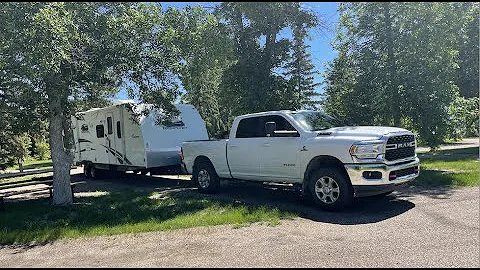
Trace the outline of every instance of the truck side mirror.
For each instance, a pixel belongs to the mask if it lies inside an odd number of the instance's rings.
[[[268,137],[272,137],[274,136],[274,132],[276,129],[276,123],[272,121],[273,122],[266,122],[265,124],[266,136]]]

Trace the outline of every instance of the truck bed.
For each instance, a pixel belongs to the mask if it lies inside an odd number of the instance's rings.
[[[215,169],[219,177],[226,178],[231,178],[230,172],[227,161],[226,152],[226,148],[228,139],[224,139],[220,140],[203,140],[187,141],[182,144],[182,149],[184,158],[184,162],[187,170],[190,175],[193,171],[193,166],[196,158],[200,156],[204,156],[211,160],[212,163],[215,164]]]

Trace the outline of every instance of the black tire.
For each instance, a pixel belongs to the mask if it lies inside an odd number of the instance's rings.
[[[92,178],[91,172],[90,169],[91,164],[89,163],[85,163],[83,166],[83,173],[86,178]]]
[[[194,183],[198,188],[199,192],[204,193],[214,193],[218,191],[220,186],[220,179],[217,174],[213,166],[210,162],[206,161],[201,161],[194,165],[194,170],[192,175],[192,179]]]
[[[97,179],[101,178],[102,172],[102,170],[95,168],[96,167],[92,164],[89,165],[91,165],[90,168],[90,173],[93,179]]]
[[[341,210],[349,206],[353,201],[354,196],[353,189],[349,180],[339,169],[333,168],[320,168],[312,173],[309,179],[308,186],[310,197],[315,204],[323,209],[330,211],[336,211]]]

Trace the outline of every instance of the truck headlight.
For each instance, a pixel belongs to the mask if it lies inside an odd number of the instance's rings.
[[[368,158],[375,158],[380,154],[384,153],[384,144],[382,143],[374,143],[363,142],[352,145],[350,149],[350,153],[351,155],[361,159]]]

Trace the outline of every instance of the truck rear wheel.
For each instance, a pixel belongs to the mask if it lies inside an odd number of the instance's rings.
[[[350,205],[353,200],[353,189],[348,180],[340,170],[333,168],[321,168],[313,172],[309,180],[308,186],[312,200],[315,204],[324,209],[329,211],[336,210],[340,210]]]
[[[192,179],[198,188],[199,192],[206,193],[213,193],[218,191],[220,184],[220,180],[213,167],[210,163],[205,161],[202,161],[195,165],[194,171],[192,175]]]

